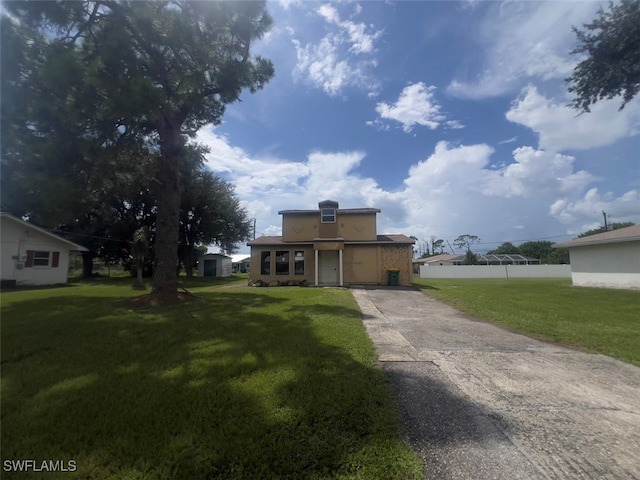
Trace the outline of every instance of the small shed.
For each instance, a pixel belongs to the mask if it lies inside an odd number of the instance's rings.
[[[632,226],[602,233],[578,238],[562,243],[554,244],[552,248],[568,248],[570,257],[572,282],[576,286],[584,286],[627,289],[626,288],[640,289],[640,225]]]
[[[220,254],[205,254],[199,258],[198,267],[198,276],[203,277],[229,277],[232,273],[232,259],[228,256]]]
[[[2,288],[24,285],[53,285],[66,283],[68,278],[69,258],[71,252],[87,252],[87,248],[69,241],[42,228],[6,213],[0,211],[1,239],[0,243],[1,257],[1,278]]]

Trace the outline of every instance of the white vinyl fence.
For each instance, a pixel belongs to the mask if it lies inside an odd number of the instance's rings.
[[[500,278],[504,279],[515,278],[571,278],[571,269],[570,265],[469,265],[465,266],[420,266],[420,278],[447,278],[452,279],[475,278]]]

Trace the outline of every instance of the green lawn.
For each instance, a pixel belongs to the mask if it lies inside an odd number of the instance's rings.
[[[513,279],[509,280],[477,279],[454,280],[450,279],[423,279],[415,277],[414,282],[426,294],[471,314],[541,338],[552,340],[588,351],[602,353],[640,366],[640,291],[633,291],[593,288],[572,287],[570,279]]]
[[[173,307],[131,308],[125,299],[141,293],[132,289],[133,278],[90,281],[68,287],[2,292],[2,410],[2,460],[26,459],[76,461],[76,473],[43,474],[48,478],[120,479],[410,479],[422,477],[421,461],[399,439],[398,417],[383,372],[377,367],[374,349],[363,328],[360,312],[350,293],[346,290],[303,288],[248,288],[232,283],[217,284],[207,280],[184,281],[201,300]],[[43,473],[3,473],[2,478],[42,478]]]

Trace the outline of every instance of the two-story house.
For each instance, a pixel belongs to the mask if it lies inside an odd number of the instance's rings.
[[[341,209],[336,201],[327,200],[319,203],[319,210],[286,210],[278,212],[282,217],[282,236],[263,236],[247,243],[251,248],[251,262],[250,281],[271,284],[296,284],[303,283],[319,286],[347,286],[357,284],[388,284],[389,270],[399,269],[398,280],[399,285],[412,285],[412,248],[414,240],[402,234],[377,235],[376,216],[381,210],[373,208]]]

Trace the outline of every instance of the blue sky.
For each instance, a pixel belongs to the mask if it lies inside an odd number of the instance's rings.
[[[475,234],[482,240],[475,250],[484,252],[506,241],[546,240],[563,241],[582,231],[602,224],[604,209],[612,221],[640,221],[640,97],[618,112],[619,100],[598,102],[590,114],[579,115],[565,106],[570,100],[564,81],[579,59],[568,54],[576,44],[571,27],[592,21],[601,3],[592,2],[394,2],[313,2],[289,0],[267,4],[275,23],[270,33],[253,47],[255,52],[273,60],[277,74],[262,92],[242,95],[242,102],[229,106],[221,126],[202,128],[196,140],[209,146],[208,167],[234,184],[240,200],[256,223],[258,236],[281,234],[280,209],[315,209],[320,200],[337,200],[342,208],[373,207],[383,210],[378,217],[378,233],[403,233],[427,242],[432,236],[452,242],[460,234]]]

